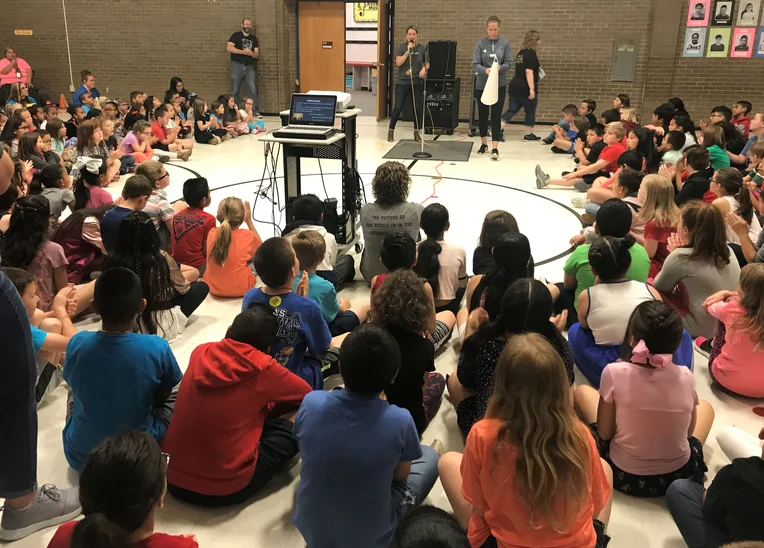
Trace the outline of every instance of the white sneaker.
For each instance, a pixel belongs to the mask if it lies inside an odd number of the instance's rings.
[[[587,198],[584,194],[580,196],[575,196],[571,199],[571,203],[574,208],[579,209],[584,209],[586,205],[588,202]]]

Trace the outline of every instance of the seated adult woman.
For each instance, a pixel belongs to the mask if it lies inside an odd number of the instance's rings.
[[[745,220],[748,225],[748,237],[751,242],[758,242],[762,228],[752,204],[750,192],[743,182],[742,174],[735,168],[724,168],[717,171],[711,179],[710,190],[718,197],[712,204],[725,216],[729,213],[733,213]],[[727,243],[732,245],[739,262],[743,265],[746,263],[745,256],[740,245],[741,241],[733,228],[727,224],[726,229]]]
[[[516,234],[520,233],[516,218],[510,213],[503,210],[493,210],[486,214],[482,226],[478,244],[473,253],[472,270],[474,275],[486,274],[496,269],[496,263],[493,256],[493,249],[503,235],[510,233]],[[531,255],[528,276],[533,277],[534,262]]]
[[[417,242],[420,238],[420,219],[423,209],[423,205],[407,201],[411,184],[409,172],[402,163],[395,161],[388,161],[379,166],[372,181],[372,192],[375,202],[368,203],[361,208],[360,217],[365,245],[362,256],[360,270],[366,282],[370,283],[373,277],[386,271],[380,260],[380,249],[385,236],[392,233],[406,232]]]
[[[61,224],[50,239],[61,246],[68,262],[67,269],[67,278],[70,283],[77,284],[89,281],[92,273],[102,270],[103,261],[107,253],[102,242],[100,228],[100,221],[107,212],[114,207],[114,203],[97,208],[87,209],[79,209],[67,217]]]
[[[668,239],[669,254],[661,271],[653,282],[653,287],[661,292],[662,298],[682,317],[685,328],[694,337],[713,337],[717,321],[707,313],[703,306],[704,301],[713,294],[723,290],[732,291],[736,290],[740,274],[740,267],[737,259],[728,245],[724,220],[718,208],[701,202],[691,202],[682,207],[677,233]]]
[[[164,103],[172,103],[172,96],[175,92],[180,96],[187,101],[191,93],[185,89],[183,81],[180,77],[175,76],[171,78],[169,87],[164,96]]]
[[[13,104],[20,104],[22,107],[27,108],[36,104],[35,99],[29,95],[29,86],[25,83],[15,83],[11,86],[9,99],[6,104],[10,105]]]
[[[141,278],[146,307],[136,320],[136,330],[141,333],[154,334],[171,341],[181,335],[190,316],[204,300],[209,292],[207,284],[202,281],[197,281],[192,284],[187,282],[174,259],[160,250],[159,239],[152,219],[145,212],[132,212],[121,221],[114,250],[104,260],[104,270],[114,267],[125,267],[133,271]]]
[[[73,211],[85,208],[96,208],[113,203],[113,198],[111,194],[102,188],[108,184],[106,164],[100,158],[80,157],[72,167],[73,189],[75,200]]]
[[[449,376],[447,382],[449,394],[457,414],[457,423],[462,433],[466,437],[473,425],[484,416],[493,388],[494,370],[499,357],[509,339],[516,334],[534,332],[543,335],[563,358],[568,378],[572,386],[574,378],[573,368],[574,364],[568,343],[550,321],[553,305],[551,294],[542,282],[529,278],[521,278],[511,284],[501,300],[501,313],[489,321],[486,314],[482,315],[477,331],[464,342],[456,373]]]
[[[78,125],[77,144],[76,148],[78,157],[84,157],[97,158],[105,162],[107,171],[106,178],[108,182],[114,182],[118,180],[121,166],[120,157],[124,155],[124,150],[117,149],[112,152],[110,152],[106,144],[103,131],[99,120],[87,120]]]

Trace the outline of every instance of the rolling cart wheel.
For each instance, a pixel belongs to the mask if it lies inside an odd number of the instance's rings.
[[[476,132],[472,129],[471,128],[468,132],[468,136],[470,137],[474,137]]]

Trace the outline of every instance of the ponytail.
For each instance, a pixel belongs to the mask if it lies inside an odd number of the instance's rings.
[[[443,249],[437,240],[442,238],[449,225],[449,211],[442,204],[436,203],[427,206],[421,214],[420,225],[427,236],[426,240],[418,246],[418,260],[413,270],[430,284],[436,299],[439,292],[438,278],[440,271],[439,255]]]
[[[90,190],[87,186],[100,186],[100,176],[106,173],[107,169],[106,162],[99,158],[79,157],[72,169],[75,180],[73,186],[73,191],[75,198],[73,211],[84,208],[90,198]]]
[[[131,548],[133,545],[131,538],[131,533],[127,531],[112,521],[105,515],[99,512],[95,512],[87,516],[74,527],[70,542],[70,548]]]
[[[493,249],[493,255],[497,268],[484,276],[473,293],[472,301],[468,305],[471,311],[479,306],[485,309],[491,319],[497,318],[502,308],[502,301],[507,290],[516,280],[532,275],[531,256],[530,244],[526,236],[518,232],[503,235]]]
[[[589,262],[593,272],[603,282],[615,281],[625,276],[631,265],[631,257],[630,250],[635,243],[635,239],[628,233],[624,238],[617,238],[609,236],[600,236],[591,246],[588,253]]]
[[[210,256],[217,265],[223,266],[228,256],[234,230],[238,228],[244,220],[245,211],[243,202],[239,198],[233,197],[227,197],[219,205],[216,218],[221,224],[217,231],[216,237],[211,251]]]
[[[27,195],[37,195],[41,194],[44,188],[59,188],[59,181],[61,180],[62,168],[59,164],[48,164],[36,173],[35,172],[32,182],[28,185]]]
[[[232,239],[232,228],[228,219],[224,219],[218,230],[210,255],[215,262],[215,263],[222,267],[227,259]]]
[[[715,182],[723,188],[726,195],[731,195],[738,201],[739,205],[738,209],[735,213],[745,220],[750,225],[753,219],[754,211],[749,191],[743,183],[743,177],[739,170],[735,168],[722,168],[717,171],[715,175]]]

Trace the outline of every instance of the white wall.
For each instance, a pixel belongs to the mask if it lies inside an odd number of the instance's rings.
[[[373,41],[373,44],[358,44],[348,43],[346,46],[346,61],[348,64],[359,63],[372,63],[376,62],[377,56],[377,22],[357,22],[353,20],[354,6],[351,2],[346,5],[346,29],[362,28],[365,30],[346,30],[346,40],[351,41],[356,40]]]

